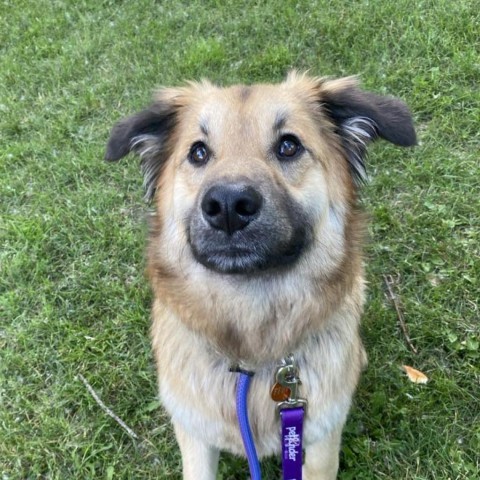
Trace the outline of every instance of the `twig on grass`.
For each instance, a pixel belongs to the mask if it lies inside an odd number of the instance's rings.
[[[105,405],[93,388],[85,378],[82,374],[78,374],[78,378],[80,379],[87,389],[92,396],[103,411],[117,422],[126,432],[132,439],[139,440],[139,436],[129,427],[125,423],[125,422],[118,417],[112,410]]]
[[[413,353],[417,354],[418,352],[411,340],[409,335],[407,326],[405,322],[404,318],[395,294],[393,290],[393,285],[396,285],[392,275],[383,275],[384,281],[388,290],[389,296],[395,308],[400,326],[406,341],[409,347]]]

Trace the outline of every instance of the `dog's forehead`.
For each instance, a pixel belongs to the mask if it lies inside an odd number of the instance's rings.
[[[200,95],[192,102],[192,112],[196,118],[196,122],[201,130],[205,132],[228,133],[233,129],[238,130],[247,128],[259,131],[283,128],[288,122],[304,115],[308,107],[307,103],[301,95],[296,95],[294,90],[283,84],[276,85],[257,85],[247,86],[241,85],[224,88],[214,88],[206,94]]]

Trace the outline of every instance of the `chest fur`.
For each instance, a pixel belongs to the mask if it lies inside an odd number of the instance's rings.
[[[154,321],[152,329],[153,345],[157,363],[161,398],[173,421],[181,424],[185,430],[203,438],[206,443],[236,454],[243,454],[243,448],[237,424],[235,406],[235,391],[237,374],[229,371],[230,361],[214,350],[206,339],[186,327],[162,305],[157,303],[154,308]],[[308,400],[308,406],[304,431],[305,445],[317,441],[331,430],[344,422],[364,359],[363,349],[357,333],[357,321],[351,312],[339,322],[332,321],[331,325],[311,335],[300,344],[294,353],[299,368],[301,381],[300,394]],[[277,453],[280,448],[279,434],[280,426],[275,403],[270,397],[270,390],[274,380],[276,362],[269,362],[256,369],[251,385],[248,400],[250,421],[258,451],[261,456]]]

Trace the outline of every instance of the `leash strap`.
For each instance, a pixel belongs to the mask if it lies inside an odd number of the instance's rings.
[[[230,368],[230,371],[238,372],[239,376],[237,381],[236,394],[236,409],[237,417],[242,439],[248,462],[250,472],[251,480],[261,480],[261,470],[249,422],[247,403],[248,393],[253,373],[239,368],[238,366]]]
[[[280,411],[282,434],[282,468],[284,480],[302,480],[302,445],[303,431],[304,407],[296,407],[294,408],[285,408]]]

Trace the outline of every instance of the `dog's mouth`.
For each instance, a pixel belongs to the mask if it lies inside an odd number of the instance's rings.
[[[227,274],[250,274],[260,272],[291,266],[296,262],[303,252],[306,246],[305,235],[297,234],[288,244],[278,246],[272,249],[272,245],[264,244],[259,244],[254,241],[248,246],[243,245],[241,246],[230,243],[220,244],[216,242],[189,241],[194,258],[201,264],[207,268],[218,273]]]

